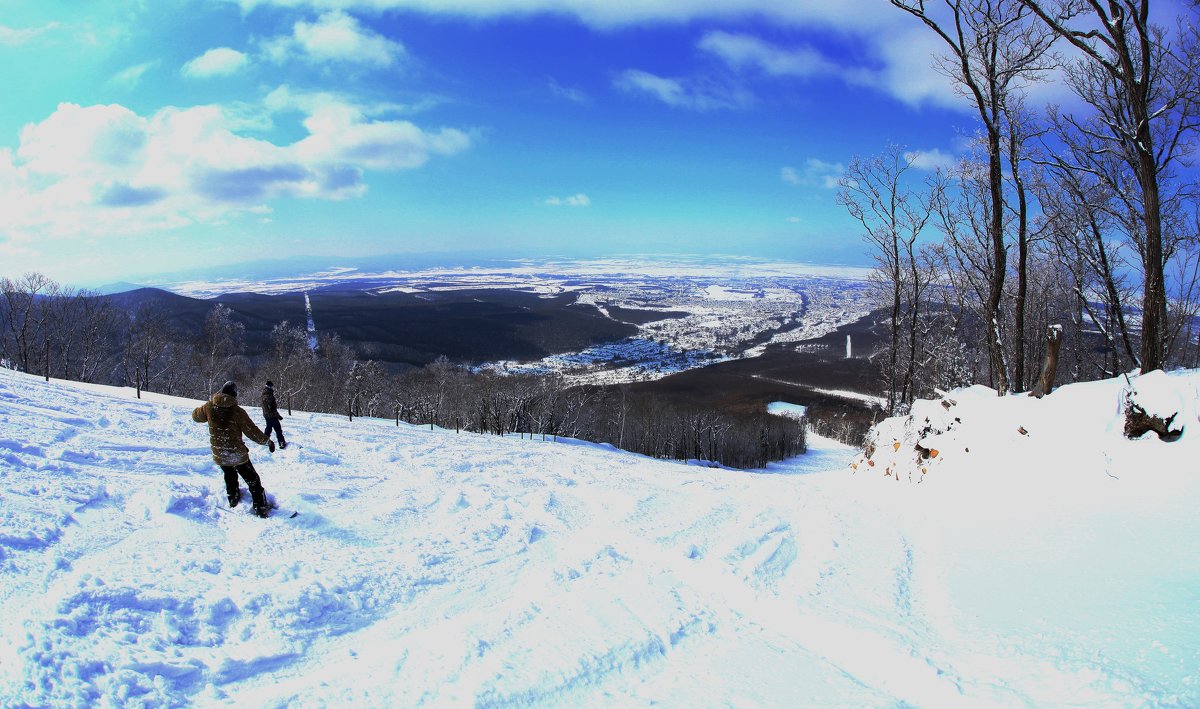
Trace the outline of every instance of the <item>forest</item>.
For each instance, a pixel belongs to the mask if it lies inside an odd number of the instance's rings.
[[[892,0],[892,5],[934,34],[943,50],[935,65],[970,105],[975,126],[966,156],[922,179],[926,156],[889,144],[878,155],[855,157],[840,180],[838,198],[858,224],[874,258],[878,304],[888,312],[889,343],[880,363],[890,412],[905,413],[914,399],[957,386],[983,383],[1003,395],[1018,390],[1046,394],[1054,383],[1098,379],[1129,371],[1200,365],[1197,329],[1200,228],[1194,155],[1200,114],[1200,45],[1194,9],[1173,26],[1155,25],[1147,0],[945,0]],[[1029,98],[1033,88],[1056,81],[1071,91],[1066,106],[1033,107]]]

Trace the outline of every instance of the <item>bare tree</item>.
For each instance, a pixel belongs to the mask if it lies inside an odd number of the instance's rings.
[[[44,330],[46,314],[44,306],[45,298],[57,291],[57,284],[43,274],[32,272],[15,281],[5,278],[0,280],[0,308],[5,329],[4,336],[4,358],[13,361],[18,369],[25,372],[33,372],[37,363],[37,355],[46,335]]]
[[[1174,293],[1169,294],[1166,351],[1175,354],[1174,363],[1181,366],[1197,367],[1196,355],[1200,355],[1200,343],[1195,334],[1199,328],[1197,321],[1200,316],[1200,214],[1195,214],[1190,228],[1193,236],[1190,240],[1180,243],[1172,263],[1174,270],[1168,274],[1167,282],[1174,285]]]
[[[214,392],[219,384],[218,380],[233,376],[234,368],[244,349],[244,325],[234,320],[231,309],[218,302],[206,317],[200,339],[195,350],[196,363],[206,392]]]
[[[1056,159],[1049,167],[1050,180],[1042,191],[1041,200],[1047,211],[1046,223],[1052,234],[1054,253],[1067,272],[1075,275],[1074,289],[1080,309],[1101,332],[1112,357],[1112,363],[1099,373],[1109,377],[1122,370],[1121,357],[1136,367],[1140,364],[1131,329],[1126,320],[1126,306],[1132,297],[1122,275],[1126,271],[1125,246],[1110,240],[1108,236],[1121,215],[1103,207],[1112,201],[1111,187],[1101,181],[1090,179],[1089,173],[1071,169]],[[1103,309],[1098,313],[1093,306],[1094,301],[1100,303]]]
[[[446,356],[442,355],[424,368],[426,373],[431,381],[431,396],[432,418],[438,420],[442,420],[444,406],[454,377],[457,373],[457,369]]]
[[[268,363],[268,378],[275,381],[278,391],[283,395],[288,414],[292,414],[293,398],[300,395],[310,386],[315,356],[310,346],[309,335],[305,328],[290,325],[286,320],[274,326],[270,334],[271,347]]]
[[[347,409],[351,419],[355,416],[375,417],[381,412],[387,399],[386,373],[377,361],[356,361],[351,363],[343,386],[347,400]]]
[[[347,391],[350,375],[358,358],[353,348],[345,343],[335,334],[320,334],[316,351],[317,357],[314,363],[313,388],[305,398],[307,407],[326,412],[346,412],[347,404],[351,399]]]
[[[79,380],[86,382],[95,382],[104,370],[111,367],[115,362],[119,344],[120,313],[110,300],[96,293],[84,291],[78,294],[76,301],[76,320],[75,329],[81,341],[78,348],[76,371]]]
[[[1005,108],[1010,105],[1009,96],[1047,67],[1045,60],[1055,35],[1028,22],[1030,12],[1017,0],[944,0],[928,10],[925,0],[892,0],[892,4],[919,19],[946,43],[950,53],[937,66],[943,73],[952,78],[977,109],[984,131],[987,159],[987,234],[991,250],[990,269],[987,273],[988,291],[984,312],[990,365],[994,384],[1001,395],[1010,389],[1004,354],[1000,312],[1006,271],[1004,174],[1002,146]]]
[[[1069,67],[1068,80],[1074,90],[1094,112],[1088,117],[1062,116],[1060,136],[1072,148],[1069,169],[1091,174],[1108,185],[1114,198],[1124,197],[1130,239],[1137,245],[1142,267],[1142,312],[1140,362],[1143,372],[1163,367],[1168,355],[1168,305],[1165,266],[1172,253],[1171,236],[1164,223],[1183,195],[1178,188],[1176,169],[1194,149],[1195,134],[1200,125],[1200,55],[1195,26],[1183,27],[1175,34],[1176,46],[1163,28],[1150,24],[1150,0],[1019,0],[1049,28],[1074,46],[1082,58]]]
[[[877,269],[890,302],[890,336],[886,374],[888,382],[888,408],[894,414],[901,405],[910,404],[913,399],[917,341],[917,323],[922,293],[927,280],[917,263],[915,244],[932,214],[932,202],[929,192],[921,193],[912,190],[908,184],[912,161],[902,148],[892,144],[881,154],[870,159],[854,158],[839,182],[838,202],[863,226],[863,239],[874,247]],[[901,372],[900,361],[901,341],[907,339],[907,364]]]
[[[165,313],[152,303],[144,303],[130,317],[125,339],[124,358],[127,384],[131,383],[139,390],[158,387],[160,376],[171,367],[172,362],[164,356],[174,339]],[[212,391],[211,386],[205,391]]]
[[[1036,193],[1036,183],[1040,173],[1036,171],[1037,162],[1031,154],[1033,139],[1042,135],[1045,131],[1026,108],[1024,95],[1018,92],[1010,92],[1003,109],[1009,168],[1008,174],[1013,198],[1009,206],[1015,223],[1014,237],[1017,248],[1016,281],[1013,310],[1013,371],[1014,389],[1023,390],[1030,384],[1026,364],[1029,360],[1027,342],[1029,333],[1028,320],[1030,278],[1032,246],[1041,236],[1040,231],[1034,229],[1030,200]],[[1034,171],[1026,171],[1031,162]]]

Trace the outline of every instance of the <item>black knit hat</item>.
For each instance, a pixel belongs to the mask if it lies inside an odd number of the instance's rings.
[[[237,384],[232,380],[225,382],[220,391],[223,393],[236,398],[237,396]]]
[[[271,380],[267,380],[266,383],[266,387],[271,388],[273,388],[273,383]]]

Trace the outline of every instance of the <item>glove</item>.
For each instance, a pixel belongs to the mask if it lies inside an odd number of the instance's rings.
[[[268,439],[267,444],[268,448],[271,453],[274,453],[276,449],[276,445],[275,444],[272,440]]]

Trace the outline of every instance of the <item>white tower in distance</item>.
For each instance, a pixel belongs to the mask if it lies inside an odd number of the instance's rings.
[[[846,359],[852,358],[851,336],[847,334],[846,341]]]

